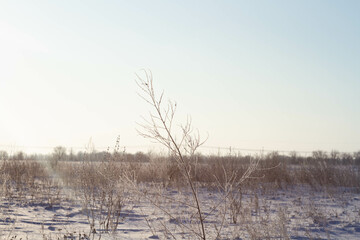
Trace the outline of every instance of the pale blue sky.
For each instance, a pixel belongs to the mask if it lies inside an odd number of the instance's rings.
[[[146,146],[150,143],[136,134],[136,122],[141,121],[141,115],[147,116],[148,107],[137,95],[134,73],[143,68],[151,68],[158,91],[165,90],[166,95],[178,102],[180,121],[188,114],[192,116],[193,123],[204,135],[209,134],[208,146],[282,150],[310,151],[319,149],[326,150],[353,151],[360,150],[360,1],[352,1],[51,1],[0,1],[0,145],[29,146],[84,146],[91,136],[97,147],[113,145],[117,135],[121,134],[121,144],[129,146]]]

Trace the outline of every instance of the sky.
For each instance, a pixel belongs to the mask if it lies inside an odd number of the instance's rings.
[[[150,151],[156,148],[149,139],[144,139],[137,133],[138,125],[151,109],[138,95],[139,89],[135,82],[136,76],[144,68],[152,71],[156,92],[165,91],[165,97],[177,102],[178,125],[191,115],[193,125],[203,137],[209,136],[204,146],[210,149],[268,149],[276,151],[311,151],[315,150],[351,152],[360,150],[360,1],[354,1],[164,1],[0,1],[0,148],[10,151],[21,150],[29,152],[51,151],[54,146],[62,145],[68,148],[84,148],[90,139],[98,150],[114,144],[119,134],[121,146],[127,146],[127,151]]]

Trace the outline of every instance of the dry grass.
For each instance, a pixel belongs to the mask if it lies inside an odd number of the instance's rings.
[[[2,196],[12,192],[35,191],[43,184],[51,179],[59,178],[64,185],[75,188],[86,188],[90,186],[96,188],[107,185],[113,182],[118,182],[124,174],[139,183],[155,182],[163,184],[163,186],[184,187],[184,177],[181,173],[179,167],[172,157],[157,156],[153,154],[146,157],[147,161],[143,162],[144,156],[137,160],[136,155],[126,154],[133,162],[124,161],[124,156],[111,159],[112,153],[109,157],[90,161],[83,160],[79,162],[61,161],[54,170],[45,161],[23,160],[6,160],[0,162],[0,183],[2,187]],[[244,188],[249,187],[261,188],[263,186],[284,189],[298,185],[308,185],[317,190],[334,187],[341,187],[358,191],[360,187],[360,164],[354,159],[345,163],[341,159],[333,162],[331,159],[299,158],[295,161],[281,155],[274,154],[258,158],[258,167],[251,178],[242,183]],[[198,165],[192,167],[194,181],[205,187],[215,187],[219,184],[223,185],[226,181],[226,177],[236,172],[234,183],[239,181],[250,165],[250,157],[232,157],[198,156]]]
[[[164,202],[178,202],[180,206],[186,200],[186,196],[181,194],[189,190],[177,165],[171,157],[151,155],[112,154],[108,153],[99,158],[92,156],[80,162],[59,161],[56,167],[50,167],[46,162],[29,160],[8,160],[0,162],[0,173],[1,197],[14,201],[20,201],[24,204],[35,202],[51,206],[61,203],[59,195],[64,187],[71,190],[74,194],[83,204],[84,213],[88,216],[89,226],[89,235],[95,234],[95,229],[105,232],[115,231],[118,225],[123,220],[122,211],[125,206],[135,203],[129,199],[130,193],[135,194],[139,198],[148,198],[160,205]],[[227,224],[233,224],[241,226],[231,236],[244,236],[255,239],[277,236],[286,240],[289,236],[286,223],[288,218],[286,209],[279,209],[277,218],[271,220],[267,214],[267,203],[260,199],[262,195],[273,194],[277,191],[291,189],[298,186],[307,186],[315,192],[326,192],[330,196],[337,196],[337,191],[352,191],[359,192],[360,188],[359,166],[355,160],[348,161],[326,159],[304,158],[291,159],[277,154],[272,154],[261,157],[257,157],[258,165],[251,178],[241,179],[251,163],[250,157],[230,157],[198,156],[198,164],[192,168],[194,181],[200,188],[226,198],[226,206],[218,207],[217,211],[225,216],[226,222],[220,221],[217,225],[220,229]],[[308,218],[321,225],[321,221],[326,221],[326,211],[308,203]],[[161,223],[149,222],[154,232],[163,234],[167,232],[167,237],[171,236],[172,231],[189,231],[186,227],[171,229],[165,221]],[[181,222],[187,222],[187,216],[179,215],[174,209],[165,209],[174,220]],[[168,189],[177,189],[176,194],[165,198]],[[221,230],[207,235],[212,236],[221,235]],[[151,194],[147,186],[157,186]],[[244,200],[244,195],[248,196],[252,196],[250,202]],[[203,211],[211,213],[211,208],[202,208]],[[256,231],[259,227],[264,231]],[[132,159],[132,163],[125,159]],[[195,238],[200,236],[193,234]]]

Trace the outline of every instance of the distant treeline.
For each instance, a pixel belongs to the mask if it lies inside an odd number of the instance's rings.
[[[11,154],[3,150],[0,150],[0,160],[36,160],[40,161],[44,160],[69,161],[74,162],[93,161],[97,162],[109,160],[123,162],[148,162],[154,158],[173,158],[170,155],[166,156],[151,152],[147,153],[141,152],[132,153],[113,151],[96,151],[88,152],[80,151],[75,154],[72,150],[68,151],[65,147],[59,146],[54,148],[52,153],[48,154],[27,154],[21,151]],[[313,151],[311,156],[301,156],[294,151],[287,155],[281,154],[276,151],[265,154],[260,153],[253,155],[229,154],[224,156],[216,155],[209,155],[197,154],[198,163],[210,163],[211,161],[224,160],[238,160],[245,163],[250,161],[250,159],[257,158],[261,160],[269,160],[281,162],[285,162],[289,164],[300,164],[304,162],[319,160],[324,160],[329,163],[344,164],[353,164],[360,165],[360,151],[352,153],[344,153],[337,151],[326,152],[319,150],[317,151]]]

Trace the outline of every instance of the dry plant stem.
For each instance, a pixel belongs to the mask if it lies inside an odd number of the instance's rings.
[[[176,142],[172,133],[171,130],[172,125],[176,108],[176,102],[174,105],[170,100],[167,107],[162,113],[161,105],[163,97],[163,92],[160,96],[158,100],[157,100],[153,86],[153,81],[151,73],[144,71],[146,75],[146,81],[137,75],[138,79],[138,85],[145,94],[145,97],[140,95],[144,100],[154,107],[157,115],[150,114],[150,122],[146,121],[149,125],[141,125],[146,132],[138,132],[143,136],[154,140],[162,144],[170,150],[177,158],[178,163],[182,167],[184,174],[191,189],[192,195],[196,204],[197,212],[198,213],[201,227],[201,238],[205,240],[206,236],[204,222],[196,188],[190,174],[191,168],[188,161],[184,157],[180,148],[183,147],[187,153],[193,154],[199,146],[203,144],[200,140],[198,135],[194,138],[190,136],[191,130],[191,121],[187,121],[186,125],[182,127],[183,133],[180,143]],[[165,133],[161,133],[161,129],[166,132]]]
[[[155,201],[153,198],[148,196],[148,194],[143,192],[139,190],[131,178],[127,178],[127,183],[132,186],[132,190],[133,189],[139,194],[140,194],[154,206],[164,213],[166,215],[171,219],[176,219],[176,217],[166,209]],[[203,236],[196,232],[192,229],[184,224],[178,223],[181,224],[185,228],[199,237],[202,238],[202,237]],[[195,207],[187,204],[187,206],[192,207],[194,208]],[[153,231],[151,227],[151,231]],[[177,200],[176,200],[177,202],[179,201]],[[182,203],[181,201],[180,203]]]
[[[225,193],[224,194],[219,200],[212,208],[208,215],[209,216],[222,204],[225,202],[225,207],[227,207],[226,203],[226,199],[230,197],[230,200],[229,204],[232,205],[236,203],[236,199],[235,201],[231,196],[233,193],[234,189],[236,190],[240,189],[241,184],[247,179],[252,178],[251,175],[254,171],[256,171],[258,167],[259,159],[254,159],[256,160],[251,160],[250,165],[242,176],[238,181],[236,178],[237,174],[238,176],[238,171],[236,170],[232,172],[230,177],[228,177],[228,175],[223,165],[222,168],[225,178],[223,183],[214,175],[215,181],[216,179],[218,191],[222,191]],[[224,223],[222,221],[220,229],[221,230]],[[204,220],[207,218],[205,216]]]

